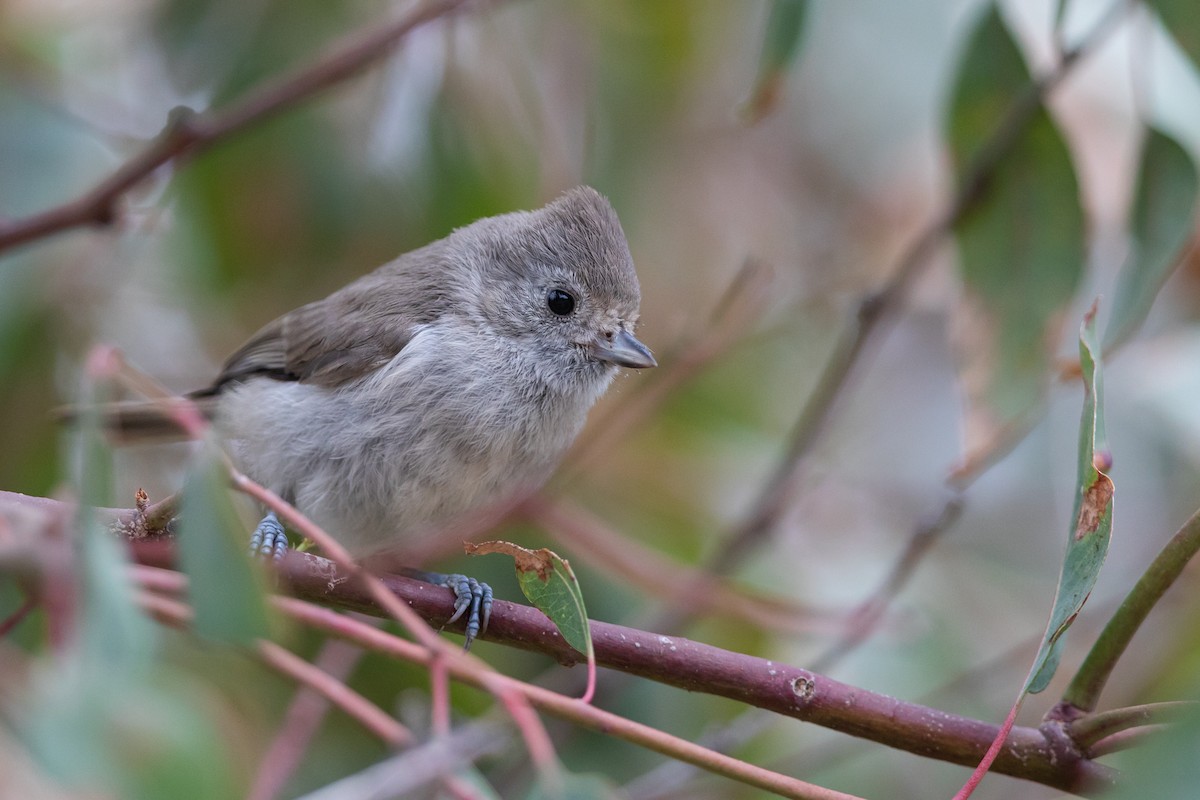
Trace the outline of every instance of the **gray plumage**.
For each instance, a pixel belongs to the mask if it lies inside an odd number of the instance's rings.
[[[588,410],[608,386],[618,366],[654,367],[652,355],[631,335],[638,318],[639,286],[624,235],[611,205],[594,190],[580,186],[538,211],[510,213],[477,221],[436,242],[402,256],[327,297],[286,314],[263,328],[229,359],[211,388],[198,394],[215,400],[215,422],[235,462],[247,474],[285,497],[354,552],[364,554],[386,548],[395,539],[433,528],[503,496],[544,481],[582,426]],[[561,291],[574,300],[570,313],[556,313],[566,307]]]

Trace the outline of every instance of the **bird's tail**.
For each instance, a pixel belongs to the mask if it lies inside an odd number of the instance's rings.
[[[197,424],[212,420],[216,404],[216,397],[198,394],[187,399],[137,400],[109,403],[96,408],[101,428],[117,441],[125,443],[177,441],[188,438]],[[85,420],[87,409],[79,406],[67,406],[55,410],[54,417],[63,424],[78,425]]]

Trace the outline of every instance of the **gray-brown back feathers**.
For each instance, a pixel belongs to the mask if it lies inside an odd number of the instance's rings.
[[[598,301],[613,304],[635,316],[641,295],[627,243],[615,212],[605,198],[589,187],[576,187],[542,209],[530,212],[516,212],[483,219],[455,231],[448,237],[401,256],[328,296],[282,316],[262,328],[229,358],[207,394],[215,393],[228,384],[254,375],[334,386],[360,377],[388,363],[409,342],[415,330],[447,314],[468,313],[474,293],[485,294],[491,286],[517,286],[534,270],[544,270],[548,282],[556,275],[568,275]],[[481,301],[501,300],[493,294]]]

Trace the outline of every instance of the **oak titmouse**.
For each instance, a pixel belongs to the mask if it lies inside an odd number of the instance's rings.
[[[645,368],[657,364],[648,349],[633,335],[641,295],[628,246],[616,214],[605,198],[591,188],[579,187],[537,211],[509,213],[476,221],[266,325],[230,358],[211,387],[194,395],[214,408],[215,423],[239,469],[287,499],[357,555],[381,550],[400,537],[437,527],[462,514],[544,481],[583,425],[588,410],[609,385],[618,367]],[[275,537],[272,529],[263,550],[271,551]]]

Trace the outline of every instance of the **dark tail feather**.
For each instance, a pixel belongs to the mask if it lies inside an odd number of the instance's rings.
[[[167,441],[185,439],[187,432],[176,414],[172,414],[170,401],[123,401],[102,406],[99,410],[101,424],[105,431],[118,441],[127,442]],[[53,413],[57,421],[75,426],[82,421],[85,409],[73,406],[58,408]],[[211,421],[215,412],[216,398],[212,396],[198,396],[188,402],[198,409],[205,419]]]

